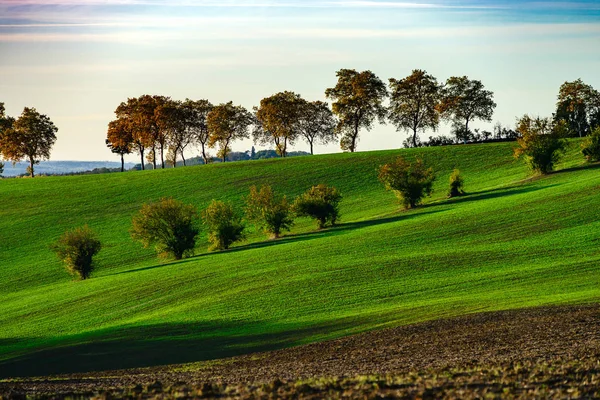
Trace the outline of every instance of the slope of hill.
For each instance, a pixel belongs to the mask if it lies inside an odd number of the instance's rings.
[[[584,166],[577,141],[572,141],[560,172],[533,180],[524,162],[513,159],[510,143],[357,153],[246,162],[134,173],[3,181],[0,197],[7,206],[0,211],[0,292],[0,377],[147,366],[211,359],[333,338],[372,329],[477,312],[562,303],[594,302],[600,299],[599,239],[600,223],[598,217],[600,178],[596,166]],[[203,208],[214,198],[230,201],[241,208],[249,186],[264,184],[293,197],[317,182],[338,186],[344,197],[340,226],[316,232],[312,221],[299,220],[292,233],[276,241],[266,240],[260,232],[250,233],[248,241],[226,252],[207,253],[204,233],[195,257],[176,262],[156,260],[153,251],[131,241],[128,231],[132,216],[142,204],[168,195]],[[439,172],[434,195],[420,210],[400,211],[393,195],[384,191],[376,177],[377,167],[400,154],[410,158],[420,155]],[[48,247],[67,229],[87,223],[99,233],[105,247],[98,257],[98,270],[89,281],[72,281]],[[461,168],[469,196],[450,200],[445,198],[449,174],[454,167]]]

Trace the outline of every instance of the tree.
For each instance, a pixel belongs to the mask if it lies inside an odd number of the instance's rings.
[[[260,101],[260,106],[254,108],[256,123],[253,135],[255,143],[267,144],[273,140],[275,144],[276,151],[282,157],[286,157],[288,144],[291,146],[298,137],[300,133],[300,128],[299,124],[302,107],[304,101],[301,96],[292,92],[284,91],[265,98]]]
[[[564,120],[568,125],[570,130],[575,133],[580,137],[585,136],[592,130],[600,125],[600,93],[590,85],[584,83],[581,79],[570,82],[565,82],[560,86],[554,119],[557,121]]]
[[[424,70],[413,70],[412,74],[405,78],[400,80],[392,78],[389,79],[391,90],[391,99],[388,113],[391,121],[397,128],[398,131],[403,130],[412,131],[412,147],[418,147],[418,131],[425,131],[429,128],[436,130],[439,124],[439,115],[436,107],[438,106],[440,89],[436,78],[428,74]]]
[[[131,154],[134,143],[133,135],[125,119],[117,119],[110,122],[108,126],[106,144],[110,149],[112,153],[119,154],[121,159],[121,172],[124,172],[124,155]]]
[[[210,204],[204,211],[202,215],[205,224],[208,228],[208,237],[210,245],[210,250],[226,250],[235,242],[241,240],[245,237],[244,232],[245,227],[242,223],[241,217],[236,213],[231,204],[220,201],[213,200]]]
[[[337,140],[338,135],[335,129],[336,122],[333,114],[327,103],[320,101],[312,101],[314,102],[303,101],[299,121],[299,132],[306,140],[310,146],[310,154],[314,154],[313,149],[315,142],[319,142],[323,144],[327,144]]]
[[[600,126],[595,128],[595,129],[582,145],[582,152],[586,159],[591,162],[595,162],[600,161]]]
[[[187,98],[182,105],[185,118],[185,128],[188,133],[188,137],[192,139],[195,143],[199,143],[201,147],[201,152],[203,160],[205,164],[209,164],[209,157],[207,156],[206,149],[209,139],[209,133],[207,123],[207,114],[213,109],[213,105],[207,100],[200,100],[194,101]]]
[[[435,175],[432,168],[428,168],[422,159],[417,159],[415,162],[411,163],[399,156],[394,162],[381,166],[379,172],[378,178],[385,186],[387,190],[392,190],[401,202],[405,208],[414,208],[422,201],[423,197],[431,195],[433,189],[432,187],[435,180]]]
[[[517,141],[520,147],[514,150],[515,157],[525,156],[530,164],[533,170],[541,173],[546,174],[553,170],[554,165],[559,161],[561,155],[564,151],[566,146],[565,140],[563,139],[567,132],[568,128],[565,121],[554,121],[549,118],[531,117],[526,114],[518,120],[516,130],[521,136]]]
[[[253,124],[254,120],[252,114],[242,106],[234,106],[232,102],[227,102],[214,107],[207,115],[207,124],[209,135],[208,147],[212,147],[219,146],[218,154],[225,163],[228,154],[231,150],[229,145],[235,140],[249,138],[249,126]]]
[[[152,136],[149,132],[149,128],[145,117],[139,110],[139,100],[136,98],[128,98],[127,102],[122,102],[115,111],[115,114],[120,125],[121,124],[131,133],[133,142],[132,147],[140,156],[140,160],[141,169],[145,170],[145,152],[147,148],[153,145],[153,141]]]
[[[465,144],[470,133],[469,124],[472,120],[479,119],[485,121],[491,121],[496,104],[493,100],[493,92],[484,89],[484,85],[479,80],[471,80],[466,76],[461,77],[452,77],[447,80],[445,85],[442,89],[441,101],[438,107],[440,113],[442,117],[453,122],[454,128],[454,132],[461,136]]]
[[[4,157],[14,163],[27,159],[30,163],[28,170],[31,177],[34,177],[34,165],[39,163],[41,160],[50,158],[50,151],[56,140],[56,133],[58,130],[48,116],[41,114],[34,108],[30,108],[26,107],[20,117],[12,124],[12,128],[2,131],[0,148]]]
[[[6,132],[13,128],[12,127],[14,123],[14,118],[10,117],[5,114],[5,107],[3,102],[0,102],[0,158],[3,158],[2,143],[5,141],[2,139],[5,131]],[[0,161],[0,176],[3,172],[4,168],[4,163]]]
[[[178,260],[184,256],[193,254],[197,236],[199,232],[197,225],[198,215],[195,207],[170,198],[163,198],[159,202],[144,204],[138,213],[132,220],[132,227],[130,232],[133,239],[140,241],[146,247],[153,245],[160,256],[166,256],[171,255]]]
[[[246,200],[247,204],[246,211],[246,218],[258,224],[266,232],[271,234],[277,239],[280,235],[282,230],[289,230],[293,224],[292,212],[290,204],[285,196],[277,196],[270,186],[263,186],[258,191],[255,185],[250,188],[250,193]]]
[[[336,74],[338,81],[335,87],[326,89],[326,97],[333,100],[333,112],[338,118],[336,129],[337,133],[341,135],[341,149],[355,152],[360,129],[364,127],[368,132],[372,127],[373,123],[377,118],[381,124],[385,123],[386,111],[383,102],[388,94],[385,84],[371,71],[358,72],[353,69],[340,69]]]
[[[333,227],[339,218],[339,204],[342,197],[338,190],[334,187],[329,187],[323,184],[320,184],[312,187],[308,191],[298,197],[293,204],[293,208],[297,215],[301,217],[310,217],[317,220],[318,228],[323,229],[329,221]]]
[[[184,150],[194,139],[190,133],[186,128],[186,116],[181,102],[167,98],[158,104],[155,112],[155,116],[161,136],[165,138],[169,149],[167,158],[171,160],[172,166],[176,168],[177,156],[180,153],[185,166]]]
[[[464,195],[463,186],[464,188],[464,180],[460,174],[460,172],[456,167],[450,176],[450,187],[448,195],[450,198],[459,196]]]
[[[64,262],[67,269],[70,273],[78,276],[83,280],[88,279],[94,268],[93,257],[98,254],[102,247],[100,241],[95,233],[86,225],[64,233],[60,238],[52,247],[56,253],[60,260]]]

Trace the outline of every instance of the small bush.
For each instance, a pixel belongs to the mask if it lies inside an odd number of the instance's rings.
[[[460,174],[459,170],[455,168],[450,176],[450,187],[448,197],[455,197],[459,196],[464,195],[463,186],[464,188],[464,181]]]
[[[254,185],[250,189],[250,193],[246,200],[247,204],[246,211],[246,218],[260,225],[264,231],[271,234],[276,238],[280,235],[282,230],[289,230],[293,224],[291,206],[286,197],[276,196],[270,186],[263,186],[259,191]]]
[[[163,257],[171,255],[178,260],[184,256],[193,254],[197,236],[199,232],[197,225],[198,214],[195,207],[170,198],[163,198],[159,202],[144,204],[138,214],[133,217],[131,233],[132,238],[141,241],[146,248],[154,245],[158,254]]]
[[[567,132],[567,128],[564,121],[553,122],[550,118],[532,118],[525,114],[517,123],[517,131],[521,136],[517,140],[520,147],[516,148],[514,152],[517,158],[523,155],[526,157],[532,169],[541,173],[546,174],[553,170],[554,166],[559,160],[565,149],[566,143],[563,138]]]
[[[225,203],[221,201],[213,200],[203,213],[204,222],[208,229],[208,237],[210,245],[210,250],[224,250],[229,248],[231,244],[244,238],[244,227],[240,216],[236,213],[231,204]]]
[[[329,187],[323,184],[311,187],[308,191],[296,198],[293,208],[298,216],[304,217],[310,217],[316,219],[319,229],[324,228],[328,222],[333,226],[339,218],[339,204],[342,198],[338,190],[334,187]]]
[[[582,144],[582,152],[586,159],[591,162],[595,162],[600,161],[600,127],[597,127],[586,140]]]
[[[379,179],[385,186],[387,190],[392,190],[402,203],[405,208],[413,208],[421,202],[423,197],[431,195],[433,183],[435,180],[433,169],[426,166],[422,159],[418,159],[412,164],[400,157],[393,162],[382,166],[379,171]]]
[[[67,269],[70,273],[77,276],[83,280],[89,278],[94,266],[93,262],[93,258],[101,249],[101,243],[95,233],[86,225],[86,226],[65,232],[60,238],[52,247],[60,259],[64,262]]]

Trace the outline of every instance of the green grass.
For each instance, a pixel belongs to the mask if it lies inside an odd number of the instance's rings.
[[[106,175],[0,180],[0,376],[12,376],[134,367],[205,360],[316,341],[382,327],[482,311],[600,300],[600,195],[600,167],[584,164],[577,141],[572,141],[557,174],[533,178],[524,162],[513,158],[511,143],[355,153],[247,162]],[[278,240],[268,240],[261,232],[251,232],[247,241],[225,252],[208,253],[204,231],[195,256],[181,261],[157,260],[152,249],[145,249],[128,237],[131,218],[143,203],[168,196],[205,208],[213,198],[231,201],[241,209],[250,185],[271,184],[275,190],[294,197],[318,182],[336,186],[343,194],[341,226],[317,232],[313,220],[299,220],[291,233]],[[399,155],[423,157],[438,173],[434,194],[420,209],[401,211],[394,196],[377,181],[377,167]],[[98,232],[104,246],[98,257],[98,269],[88,281],[73,281],[48,247],[67,229],[85,224]],[[446,200],[449,174],[457,166],[465,178],[468,197]]]

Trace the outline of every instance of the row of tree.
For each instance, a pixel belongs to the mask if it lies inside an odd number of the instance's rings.
[[[316,143],[330,143],[341,137],[340,143],[343,150],[352,152],[356,149],[361,129],[370,130],[375,122],[385,123],[389,119],[398,129],[412,132],[412,146],[419,146],[418,133],[430,129],[436,130],[442,117],[451,120],[456,126],[457,136],[466,136],[459,132],[469,132],[469,122],[478,119],[490,121],[494,110],[493,93],[485,89],[482,82],[465,77],[451,77],[441,86],[433,76],[422,70],[414,70],[410,76],[400,80],[390,79],[390,90],[373,72],[342,69],[337,72],[338,83],[325,91],[326,97],[332,101],[332,110],[326,102],[305,100],[299,94],[289,91],[280,92],[261,100],[259,106],[253,108],[253,112],[231,102],[214,105],[207,100],[192,100],[178,101],[165,96],[143,95],[137,98],[131,98],[119,105],[115,112],[117,118],[109,124],[106,142],[113,152],[123,156],[132,152],[138,153],[144,166],[144,154],[148,151],[148,158],[156,168],[159,157],[161,167],[165,168],[165,156],[174,165],[180,155],[185,165],[184,150],[189,146],[196,146],[200,148],[204,162],[208,162],[207,149],[217,147],[219,156],[225,161],[233,141],[253,137],[256,144],[273,144],[280,157],[286,157],[288,147],[303,138],[308,144],[312,155]],[[383,105],[386,97],[391,97],[389,106]]]

